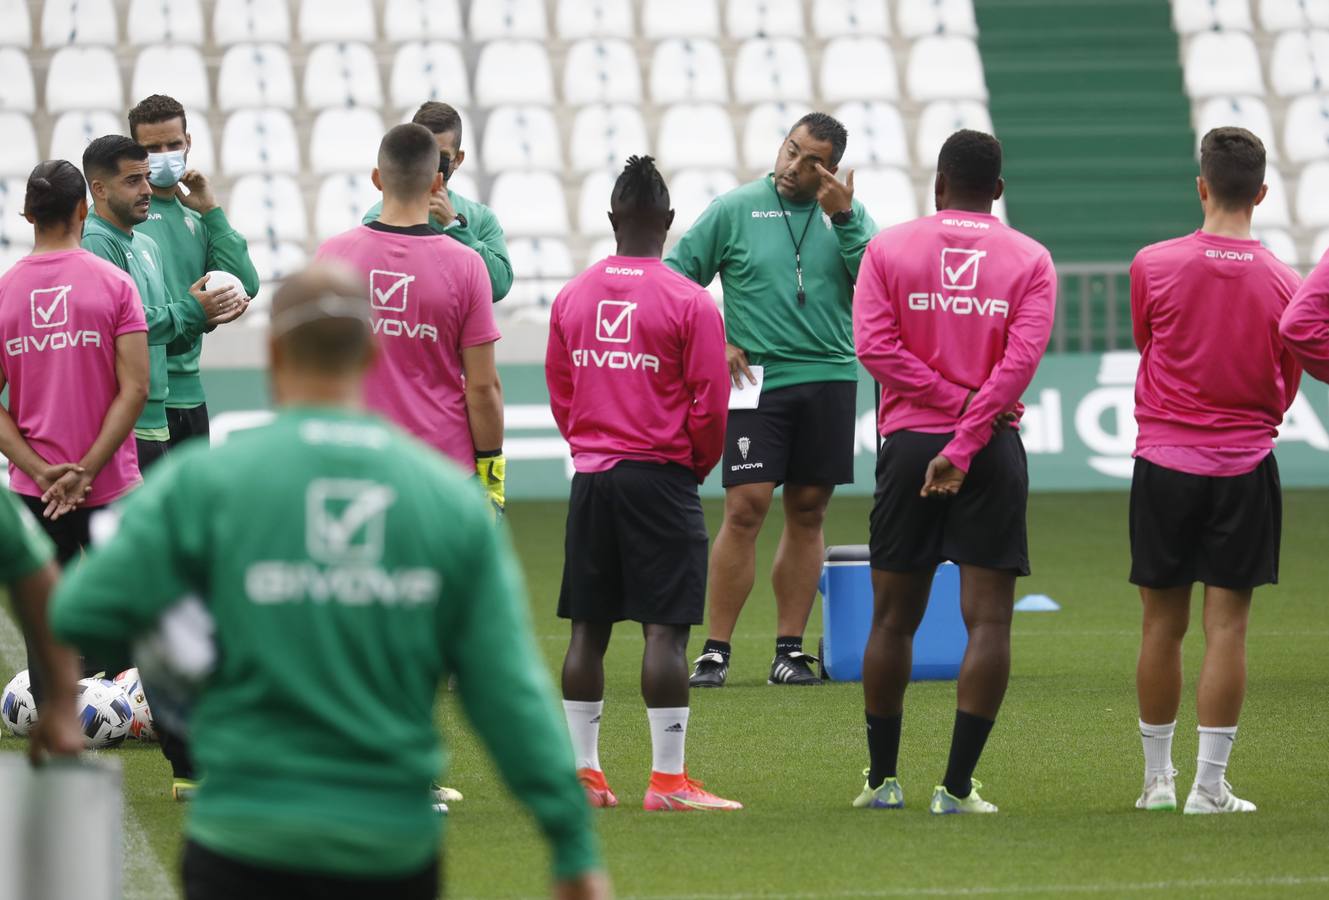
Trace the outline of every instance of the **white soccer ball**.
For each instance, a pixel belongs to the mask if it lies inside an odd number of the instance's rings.
[[[30,679],[28,670],[22,670],[16,674],[6,686],[0,699],[0,713],[8,730],[17,737],[26,737],[37,722],[38,716],[35,702],[31,693]]]
[[[250,300],[240,279],[231,273],[220,270],[213,270],[206,273],[207,280],[204,286],[204,290],[211,291],[222,288],[231,287],[237,291],[243,300]]]
[[[137,668],[132,668],[118,674],[114,681],[124,692],[129,701],[133,716],[130,728],[130,737],[142,741],[153,741],[157,739],[149,706]]]
[[[84,735],[86,746],[91,749],[104,749],[118,746],[128,737],[133,719],[133,711],[129,699],[123,690],[112,681],[104,679],[86,678],[80,681],[76,706],[79,723]]]

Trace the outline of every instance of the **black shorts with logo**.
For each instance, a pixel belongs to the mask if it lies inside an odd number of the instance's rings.
[[[878,457],[876,489],[870,519],[870,558],[872,568],[891,572],[912,572],[930,569],[946,560],[1024,575],[1030,574],[1026,525],[1028,489],[1027,457],[1020,436],[1014,429],[1003,429],[974,458],[958,494],[950,498],[921,498],[927,467],[953,437],[951,433],[937,434],[909,431],[896,432],[886,437]]]
[[[1277,582],[1281,539],[1282,501],[1278,467],[1272,451],[1253,471],[1239,476],[1215,477],[1184,473],[1136,458],[1130,501],[1131,583],[1144,587],[1162,589],[1199,583],[1238,591]]]
[[[628,619],[645,624],[694,625],[703,621],[707,568],[708,535],[694,473],[682,465],[623,460],[606,472],[574,474],[565,536],[565,562],[558,612],[561,618],[604,623]]]
[[[807,383],[762,392],[757,409],[729,411],[722,468],[723,487],[755,483],[830,485],[853,483],[856,415],[856,381]]]

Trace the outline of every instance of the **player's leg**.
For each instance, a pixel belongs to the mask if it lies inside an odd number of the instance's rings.
[[[617,799],[606,783],[598,753],[598,739],[603,712],[604,684],[603,658],[607,650],[612,632],[612,623],[573,620],[571,627],[571,637],[562,670],[563,705],[575,755],[578,774],[593,806],[617,806]]]

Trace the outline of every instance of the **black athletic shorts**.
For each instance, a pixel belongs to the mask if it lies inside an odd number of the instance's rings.
[[[185,441],[195,437],[210,438],[210,423],[206,403],[192,408],[177,408],[167,407],[166,411],[170,435],[170,445],[173,450]]]
[[[1136,458],[1130,500],[1131,582],[1139,586],[1163,589],[1200,583],[1217,587],[1241,590],[1278,582],[1282,514],[1281,485],[1276,461],[1272,452],[1253,471],[1234,477],[1214,477],[1183,473]]]
[[[79,555],[81,551],[90,545],[90,521],[95,514],[101,511],[102,507],[78,507],[55,520],[44,518],[43,513],[47,505],[40,498],[26,495],[16,495],[32,513],[56,547],[56,559],[62,569]]]
[[[251,864],[212,851],[193,841],[187,841],[183,861],[183,883],[186,900],[324,900],[435,900],[439,895],[439,861],[435,859],[419,872],[397,878],[357,878],[303,873]]]
[[[171,443],[167,441],[145,440],[136,436],[135,440],[140,472],[145,475],[154,464],[164,458],[170,449]]]
[[[624,460],[606,472],[574,474],[565,539],[565,562],[558,613],[561,618],[602,623],[628,619],[646,624],[693,625],[703,621],[707,566],[708,535],[694,473],[680,465]]]
[[[886,437],[878,457],[876,489],[870,519],[870,558],[872,568],[891,572],[913,572],[932,569],[944,560],[1025,575],[1030,574],[1026,525],[1028,489],[1027,457],[1019,434],[1014,429],[1003,429],[975,456],[959,492],[951,498],[924,498],[920,496],[928,465],[954,436],[901,430]]]
[[[762,392],[757,409],[729,411],[721,478],[724,487],[756,483],[827,485],[847,484],[853,481],[856,415],[856,382],[813,382]]]

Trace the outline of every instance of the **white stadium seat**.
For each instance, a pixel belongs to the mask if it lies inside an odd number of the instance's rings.
[[[931,215],[936,212],[935,195],[930,180],[924,192],[923,215]],[[1004,195],[993,203],[991,213],[1002,222],[1009,224]]]
[[[612,228],[607,216],[610,207],[611,193],[621,169],[605,169],[587,174],[580,187],[577,215],[577,230],[583,237],[596,237],[612,235]]]
[[[189,168],[198,170],[207,176],[212,177],[217,173],[215,142],[210,124],[207,117],[202,111],[186,109],[187,128],[191,143],[187,164]]]
[[[1279,159],[1279,148],[1271,118],[1264,101],[1256,97],[1213,97],[1199,106],[1195,115],[1196,148],[1198,153],[1199,143],[1205,134],[1214,128],[1228,126],[1245,128],[1260,138],[1265,145],[1267,158],[1273,160]]]
[[[0,110],[33,113],[36,109],[36,95],[33,75],[28,60],[28,55],[25,51],[12,47],[2,47],[0,51]]]
[[[484,129],[482,155],[486,171],[493,173],[512,170],[546,170],[557,171],[563,169],[563,157],[558,127],[550,107],[537,105],[499,107],[491,111]]]
[[[520,273],[522,278],[548,279],[568,279],[577,273],[571,253],[566,243],[558,238],[516,238],[508,244],[509,255],[514,272]]]
[[[1324,261],[1327,254],[1329,254],[1329,228],[1318,233],[1313,239],[1311,245],[1312,253],[1308,260],[1317,265]]]
[[[578,112],[573,123],[569,144],[573,172],[585,172],[607,167],[614,168],[623,166],[630,155],[644,156],[650,154],[650,143],[644,121],[638,109],[626,103],[613,106],[601,105],[588,106]]]
[[[480,201],[481,197],[478,183],[466,172],[454,173],[449,176],[448,189],[455,193],[472,200]],[[468,168],[470,163],[468,159]]]
[[[726,0],[726,31],[732,39],[741,40],[757,37],[785,37],[802,38],[805,33],[802,0]]]
[[[817,36],[823,39],[844,36],[868,36],[885,37],[891,35],[891,23],[886,0],[814,0],[810,14],[810,21]]]
[[[1309,165],[1302,171],[1297,190],[1296,205],[1298,222],[1303,226],[1318,228],[1329,226],[1329,161],[1319,161]],[[1260,211],[1268,202],[1267,198],[1265,203],[1256,208],[1256,217],[1254,221],[1258,221]],[[1261,226],[1286,223],[1260,222]],[[1266,173],[1266,182],[1270,181]]]
[[[45,0],[41,25],[42,43],[44,47],[51,48],[72,45],[97,45],[114,46],[118,41],[118,31],[116,11],[112,0]]]
[[[755,106],[749,113],[745,121],[742,140],[742,157],[744,165],[749,169],[769,171],[794,123],[811,109],[806,103],[766,103]]]
[[[578,105],[593,103],[640,103],[642,92],[641,76],[637,53],[625,39],[586,39],[573,44],[568,51],[563,74],[563,100],[569,104]]]
[[[368,173],[332,175],[324,179],[320,186],[316,201],[314,218],[316,239],[321,242],[360,225],[365,212],[382,198],[381,192],[375,187]]]
[[[42,157],[39,154],[36,135],[32,125],[30,116],[26,114],[0,111],[0,133],[5,134],[5,140],[0,143],[0,175],[7,175],[27,177]],[[81,167],[81,160],[69,160]],[[57,158],[49,156],[45,158]]]
[[[738,187],[738,180],[729,169],[692,169],[674,173],[668,181],[671,203],[676,214],[671,230],[680,235],[692,225],[714,198]]]
[[[1329,5],[1319,0],[1259,0],[1259,15],[1261,27],[1267,31],[1274,32],[1289,30],[1313,28],[1329,28]]]
[[[734,97],[737,102],[745,104],[769,101],[788,100],[812,101],[813,89],[807,57],[801,42],[790,38],[755,38],[742,44],[737,53],[734,68]]]
[[[729,99],[725,64],[718,46],[713,41],[677,38],[664,40],[656,45],[651,64],[650,79],[651,98],[657,105],[685,101],[704,101],[725,102]]]
[[[27,178],[10,177],[0,179],[0,246],[7,250],[32,248],[34,241],[33,227],[24,219],[22,214],[26,201]]]
[[[259,173],[295,174],[301,171],[300,154],[294,126],[290,116],[284,111],[272,108],[234,111],[226,121],[221,142],[222,172],[231,176]]]
[[[553,81],[549,58],[544,45],[534,41],[514,41],[500,40],[487,43],[481,51],[474,79],[476,100],[482,106],[490,107],[510,103],[535,103],[552,104],[554,99]]]
[[[1329,158],[1329,94],[1300,96],[1290,104],[1286,112],[1284,142],[1288,159],[1295,163]]]
[[[855,171],[855,196],[864,206],[879,228],[886,228],[918,217],[918,204],[914,183],[904,171],[892,168],[879,169],[864,168]]]
[[[502,224],[507,235],[514,237],[533,236],[561,236],[567,233],[569,224],[565,197],[559,176],[546,172],[504,172],[494,180],[488,204]]]
[[[589,266],[608,257],[617,254],[617,239],[611,236],[596,240],[588,249],[584,265]],[[671,236],[681,236],[682,232],[671,228]]]
[[[1252,230],[1252,236],[1257,239],[1278,258],[1287,265],[1294,267],[1300,265],[1295,242],[1291,235],[1286,230],[1269,228],[1262,230]]]
[[[1174,30],[1179,34],[1185,35],[1206,31],[1238,31],[1249,32],[1253,30],[1249,0],[1172,0],[1172,21]]]
[[[1268,192],[1263,202],[1255,208],[1252,222],[1255,227],[1261,229],[1272,227],[1288,227],[1291,222],[1288,193],[1280,172],[1276,167],[1270,165],[1266,167],[1265,181],[1268,187]],[[1303,173],[1302,184],[1307,182]]]
[[[463,33],[461,13],[458,0],[388,0],[384,14],[384,37],[392,43],[426,40],[459,40]]]
[[[707,168],[727,167],[733,165],[737,158],[733,127],[728,112],[717,104],[680,104],[668,108],[661,117],[657,145],[657,157],[662,168],[669,170],[694,167]]]
[[[307,262],[306,252],[300,244],[276,240],[264,236],[248,239],[248,252],[257,272],[261,285],[265,287],[274,282],[279,281],[304,268]]]
[[[217,0],[212,19],[212,36],[214,43],[223,47],[239,43],[271,42],[284,45],[291,41],[291,18],[287,0]]]
[[[188,44],[197,46],[204,44],[204,18],[199,0],[131,0],[127,16],[127,38],[131,44]]]
[[[896,100],[900,96],[896,62],[890,47],[883,39],[872,37],[841,37],[829,41],[823,49],[820,73],[820,95],[823,102],[837,103],[849,100]]]
[[[367,44],[347,42],[336,42],[315,46],[307,58],[303,83],[304,106],[308,110],[319,110],[336,107],[355,106],[377,108],[383,107],[383,97],[377,62],[374,54]]]
[[[857,168],[861,166],[874,167],[894,166],[909,167],[910,161],[907,132],[898,109],[892,103],[855,101],[842,105],[833,114],[846,128],[848,135],[846,149],[840,163],[841,167]]]
[[[229,221],[246,239],[255,240],[305,242],[308,236],[304,198],[297,181],[292,177],[280,175],[247,175],[237,180],[232,187],[226,208]]]
[[[187,108],[208,108],[211,104],[208,76],[203,58],[196,47],[184,44],[165,45],[160,44],[145,47],[140,51],[136,61],[131,86],[131,92],[134,103],[152,94],[167,94]]]
[[[631,38],[635,36],[633,20],[633,9],[631,0],[559,0],[556,15],[556,27],[559,37],[566,41],[590,37],[605,37]]]
[[[921,102],[948,99],[987,99],[987,93],[982,62],[977,45],[972,39],[964,37],[932,36],[918,39],[912,46],[906,74],[907,91],[912,99]]]
[[[68,160],[81,169],[83,151],[92,140],[105,135],[124,133],[127,123],[119,116],[104,110],[91,111],[72,111],[64,113],[55,122],[52,129],[50,145],[47,158]]]
[[[484,0],[471,3],[469,22],[469,35],[472,41],[481,42],[499,39],[530,39],[544,41],[548,35],[546,13],[544,0]]]
[[[66,47],[57,51],[52,57],[48,68],[46,90],[46,111],[56,113],[77,109],[104,109],[124,112],[123,88],[119,69],[112,50],[102,47]]]
[[[0,0],[0,46],[12,46],[27,49],[32,45],[31,22],[28,0]]]
[[[326,109],[319,114],[312,127],[309,143],[309,164],[314,173],[321,175],[346,172],[367,173],[375,166],[379,146],[385,131],[382,119],[377,111],[364,108]]]
[[[944,35],[977,37],[978,32],[972,0],[896,0],[896,19],[899,31],[904,37],[913,39],[929,35]]]
[[[377,35],[373,1],[369,0],[301,0],[298,20],[298,30],[301,41],[308,45],[332,41],[374,41]]]
[[[218,107],[224,111],[246,108],[266,108],[293,109],[297,103],[293,68],[286,50],[281,45],[270,44],[239,44],[231,46],[223,56],[218,76],[217,93]]]
[[[391,106],[398,109],[408,109],[413,113],[426,99],[447,102],[455,107],[471,105],[471,96],[465,61],[458,47],[446,41],[432,41],[428,43],[409,42],[398,47],[390,75],[389,91]]]
[[[1264,87],[1259,57],[1254,43],[1249,35],[1242,33],[1205,32],[1192,37],[1185,55],[1184,70],[1186,90],[1192,98],[1202,98],[1220,95],[1263,95]]]
[[[652,41],[673,37],[701,37],[712,38],[720,34],[720,18],[716,0],[643,0],[641,16],[641,36]]]
[[[1288,32],[1281,34],[1274,45],[1270,65],[1271,88],[1275,94],[1285,97],[1314,92],[1329,92],[1329,29],[1307,32]]]

